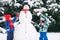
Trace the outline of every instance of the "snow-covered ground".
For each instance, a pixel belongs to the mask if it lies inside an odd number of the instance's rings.
[[[0,40],[6,40],[7,36],[6,38],[7,34],[0,33]]]
[[[47,36],[48,36],[48,40],[60,40],[60,33],[48,33]],[[8,35],[5,34],[1,34],[0,32],[0,40],[6,40],[6,36]]]
[[[47,36],[48,34],[48,39],[51,40],[60,40],[60,33],[48,33]]]

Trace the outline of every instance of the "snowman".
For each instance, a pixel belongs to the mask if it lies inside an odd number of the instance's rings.
[[[15,27],[14,36],[14,40],[38,40],[39,36],[38,38],[38,34],[34,26],[31,24],[32,16],[31,12],[29,10],[29,6],[28,5],[24,5],[24,6],[21,12],[20,11],[19,20],[20,24],[17,24]]]

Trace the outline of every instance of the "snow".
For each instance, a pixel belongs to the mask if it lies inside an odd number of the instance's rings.
[[[48,33],[47,36],[48,34],[48,39],[51,40],[60,40],[60,33]]]
[[[52,33],[54,32],[50,33],[47,33],[48,40],[60,40],[60,33],[54,33],[56,32]]]
[[[60,40],[60,33],[47,33],[48,39],[49,40]],[[6,36],[8,35],[0,33],[0,40],[6,40]],[[39,34],[39,33],[38,32],[38,34]]]
[[[7,36],[6,38],[7,34],[0,33],[0,40],[6,40]]]

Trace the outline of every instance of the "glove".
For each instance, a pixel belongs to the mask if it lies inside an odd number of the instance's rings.
[[[10,31],[10,29],[8,29],[7,28],[6,33]]]
[[[19,14],[16,14],[16,17],[19,17]]]

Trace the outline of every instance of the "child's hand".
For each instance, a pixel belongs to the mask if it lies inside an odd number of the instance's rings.
[[[8,29],[7,28],[6,33],[10,31],[10,29]]]
[[[16,17],[19,17],[19,14],[17,12]]]

